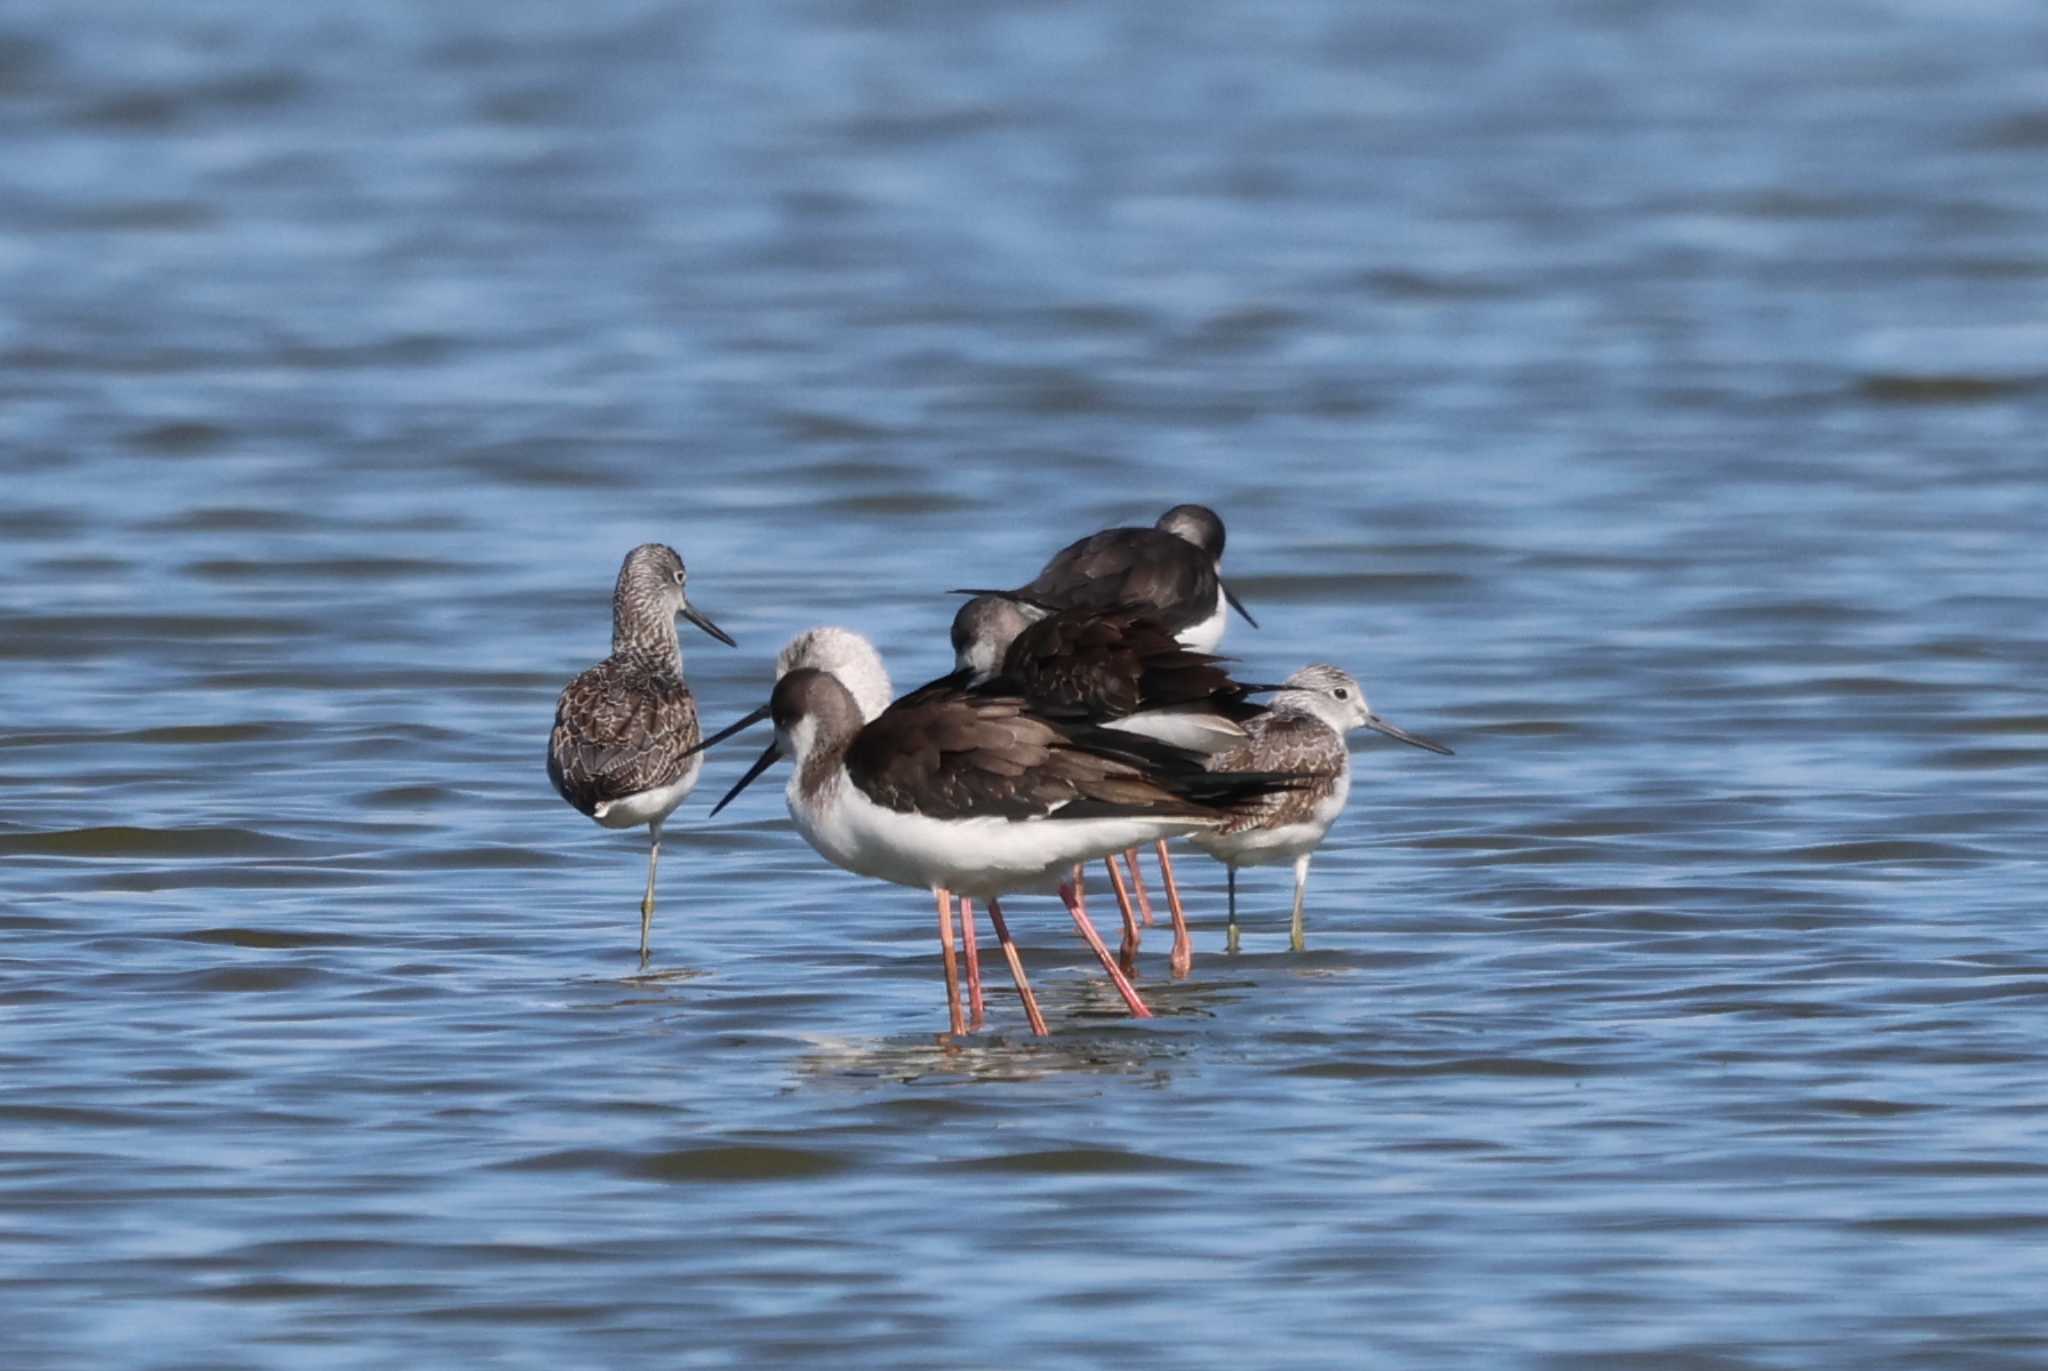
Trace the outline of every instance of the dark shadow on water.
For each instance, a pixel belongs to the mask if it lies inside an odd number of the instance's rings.
[[[1156,1076],[1186,1054],[1190,1044],[1175,1037],[1153,1033],[1134,1021],[1123,1031],[1082,1028],[1054,1019],[1050,1037],[1032,1037],[1019,1018],[1015,1031],[997,1026],[957,1038],[947,1034],[879,1039],[806,1037],[810,1047],[791,1063],[797,1076],[809,1084],[856,1086],[873,1084],[922,1085],[1012,1084],[1079,1075],[1116,1077]]]

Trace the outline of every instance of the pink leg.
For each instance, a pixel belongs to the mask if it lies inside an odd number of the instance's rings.
[[[1082,935],[1096,955],[1129,1009],[1133,1017],[1142,1018],[1154,1017],[1128,979],[1118,967],[1114,959],[1080,905],[1071,886],[1062,885],[1060,894]]]
[[[944,969],[948,998],[950,1030],[953,1035],[963,1035],[965,1031],[960,1003],[960,988],[953,927],[953,901],[949,891],[938,887],[935,891],[938,910]]]
[[[985,1023],[985,1011],[978,959],[977,940],[971,899],[963,895],[960,899],[961,932],[966,964],[970,1029],[979,1029]]]
[[[1141,936],[1115,856],[1104,858],[1121,914],[1123,934],[1118,954],[1119,965],[1127,976],[1136,970],[1136,958]]]
[[[1174,937],[1170,958],[1170,969],[1176,978],[1186,977],[1192,969],[1192,944],[1166,841],[1162,839],[1156,843],[1164,888],[1168,899]]]
[[[1136,849],[1128,849],[1123,855],[1129,873],[1132,890],[1137,902],[1143,926],[1152,927],[1155,923],[1153,908],[1143,879]]]
[[[1018,989],[1033,1033],[1039,1036],[1048,1036],[1047,1027],[1025,973],[1017,947],[1011,939],[997,900],[989,900],[989,914],[991,922]]]

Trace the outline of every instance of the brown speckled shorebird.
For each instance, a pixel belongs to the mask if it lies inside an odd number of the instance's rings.
[[[1273,698],[1269,712],[1247,723],[1248,740],[1237,748],[1209,757],[1208,766],[1219,772],[1295,775],[1305,781],[1299,788],[1267,795],[1221,826],[1191,835],[1192,841],[1228,866],[1229,898],[1227,951],[1240,950],[1235,903],[1237,867],[1293,862],[1295,881],[1290,944],[1297,953],[1305,949],[1304,897],[1310,858],[1345,805],[1350,787],[1350,758],[1344,735],[1361,726],[1438,754],[1451,755],[1451,748],[1396,727],[1373,713],[1357,680],[1337,667],[1317,663],[1293,674]]]
[[[734,640],[687,601],[685,564],[673,547],[650,543],[635,548],[624,558],[614,590],[612,654],[574,679],[560,694],[548,750],[547,773],[560,794],[573,807],[606,828],[650,828],[647,884],[641,907],[640,963],[647,964],[662,823],[693,789],[702,766],[699,719],[693,695],[685,681],[676,618],[679,614],[719,641],[734,647]]]

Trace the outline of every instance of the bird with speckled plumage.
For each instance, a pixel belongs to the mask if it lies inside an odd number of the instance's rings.
[[[1192,834],[1190,840],[1228,867],[1227,952],[1238,952],[1240,943],[1235,902],[1237,868],[1291,862],[1296,876],[1289,941],[1294,952],[1305,950],[1305,890],[1310,860],[1349,798],[1352,771],[1344,735],[1362,726],[1437,754],[1451,755],[1451,748],[1397,727],[1374,714],[1356,678],[1336,667],[1317,663],[1294,673],[1270,699],[1268,711],[1246,723],[1247,741],[1232,750],[1210,756],[1206,765],[1215,772],[1289,775],[1302,778],[1301,786],[1265,795],[1219,826]]]
[[[573,807],[606,828],[650,828],[647,883],[641,907],[640,964],[649,960],[651,927],[662,824],[694,787],[702,766],[699,715],[685,678],[676,618],[680,615],[717,640],[734,647],[734,640],[688,602],[684,561],[672,547],[651,543],[634,548],[624,559],[614,589],[611,655],[577,676],[560,694],[548,749],[547,773],[558,792]]]

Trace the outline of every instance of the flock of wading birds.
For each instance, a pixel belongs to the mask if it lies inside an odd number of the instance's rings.
[[[1237,952],[1236,869],[1291,861],[1295,878],[1290,944],[1304,949],[1304,898],[1309,861],[1349,796],[1347,733],[1362,726],[1438,754],[1451,750],[1378,718],[1353,676],[1332,665],[1308,665],[1279,685],[1236,682],[1216,655],[1231,608],[1258,627],[1220,577],[1225,528],[1211,509],[1180,504],[1148,528],[1112,528],[1061,549],[1031,582],[1012,590],[972,591],[951,625],[957,670],[896,699],[877,649],[856,631],[826,626],[799,634],[779,653],[770,701],[708,739],[683,674],[677,615],[731,647],[735,642],[687,600],[685,563],[672,547],[647,543],[627,553],[614,589],[612,654],[574,679],[560,695],[548,752],[548,775],[567,803],[605,827],[651,830],[639,953],[646,966],[663,823],[697,784],[705,748],[768,718],[776,737],[712,811],[713,816],[782,756],[795,763],[785,794],[794,826],[821,855],[846,870],[935,893],[952,1033],[981,1026],[985,1014],[972,906],[983,902],[1034,1034],[1048,1031],[998,902],[1007,893],[1055,889],[1133,1017],[1152,1017],[1130,978],[1150,907],[1136,848],[1154,843],[1173,928],[1171,971],[1186,975],[1193,950],[1166,840],[1186,836],[1229,869],[1228,951]],[[1114,957],[1086,914],[1081,864],[1103,859],[1122,916],[1123,943]],[[958,953],[952,908],[958,896],[961,918]]]

